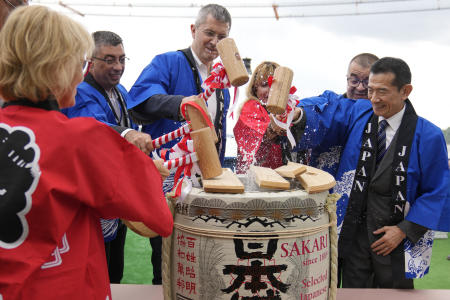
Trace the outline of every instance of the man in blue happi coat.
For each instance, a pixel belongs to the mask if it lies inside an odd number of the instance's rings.
[[[188,49],[164,53],[156,56],[142,72],[130,91],[132,100],[128,105],[134,120],[146,125],[143,130],[155,138],[179,128],[184,121],[181,111],[181,105],[193,99],[189,96],[202,94],[202,83],[209,75],[214,61],[218,56],[216,45],[220,40],[228,36],[231,25],[231,17],[226,8],[215,4],[210,4],[205,6],[200,10],[195,23],[191,25],[191,33],[194,40]],[[226,118],[230,99],[228,90],[217,89],[207,101],[207,106],[220,141],[216,145],[222,164],[224,159],[226,136]],[[163,146],[167,148],[172,147],[177,141],[173,141]]]
[[[336,97],[335,101],[352,101],[360,99],[368,99],[368,82],[371,65],[379,59],[376,55],[369,53],[360,53],[352,58],[349,63],[346,76],[347,80],[347,85],[345,93]],[[335,176],[339,165],[339,158],[343,147],[335,144],[328,148],[325,148],[325,145],[319,145],[311,152],[308,160],[310,165],[326,171]],[[309,100],[307,98],[301,101],[304,102]]]
[[[337,205],[339,240],[339,256],[343,261],[343,287],[364,288],[372,275],[378,288],[413,288],[413,278],[423,277],[429,270],[433,237],[432,230],[448,231],[450,227],[448,187],[450,177],[447,162],[447,150],[442,131],[433,124],[417,115],[408,97],[412,90],[410,69],[402,59],[385,57],[372,64],[368,86],[369,100],[339,101],[340,96],[328,90],[320,96],[302,100],[303,116],[298,130],[304,130],[304,135],[298,142],[298,148],[327,149],[335,145],[343,147],[336,176],[337,183],[333,191],[342,195]]]
[[[148,155],[152,149],[151,139],[149,135],[134,130],[135,126],[129,118],[127,110],[127,102],[131,101],[126,90],[119,82],[124,71],[126,58],[122,40],[117,34],[107,31],[97,31],[92,34],[95,44],[95,48],[89,72],[82,83],[77,87],[76,102],[75,106],[62,110],[69,118],[81,116],[91,117],[112,127],[126,139],[137,146]],[[126,227],[119,219],[109,220],[101,219],[103,233],[110,280],[111,283],[120,283],[123,275],[124,251],[124,246],[126,234]]]
[[[202,94],[202,82],[207,79],[212,68],[213,62],[218,56],[216,45],[220,40],[228,36],[231,25],[231,17],[226,8],[215,4],[210,4],[201,8],[195,22],[190,28],[193,39],[191,46],[183,50],[169,52],[157,55],[143,71],[133,86],[130,90],[130,95],[133,99],[127,104],[133,119],[140,124],[145,124],[143,131],[148,133],[154,138],[158,137],[175,130],[182,126],[184,119],[181,112],[181,107],[184,103],[194,100],[192,96]],[[230,98],[228,90],[217,89],[207,101],[207,107],[219,139],[216,146],[222,165],[224,161],[226,138],[226,117],[229,106]],[[161,237],[149,239],[153,249],[152,254],[153,271],[154,275],[153,284],[161,284]],[[165,193],[173,188],[173,176],[169,176],[164,182],[163,187]],[[162,146],[162,148],[170,148],[179,142],[179,138]]]

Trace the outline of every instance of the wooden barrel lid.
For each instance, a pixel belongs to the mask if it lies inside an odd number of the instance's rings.
[[[305,190],[309,193],[317,193],[325,191],[333,188],[336,184],[334,177],[329,173],[319,169],[308,166],[306,166],[306,171],[296,176],[296,178],[301,184]]]

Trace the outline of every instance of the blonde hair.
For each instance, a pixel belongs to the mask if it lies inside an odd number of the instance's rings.
[[[57,98],[70,90],[77,72],[82,72],[82,65],[86,58],[90,57],[94,47],[91,35],[86,30],[83,26],[66,16],[42,6],[35,6],[18,7],[10,15],[0,33],[0,93],[5,101],[12,101],[21,98],[26,98],[34,102],[42,101],[53,96]]]
[[[247,101],[251,99],[254,100],[259,100],[256,94],[257,87],[262,83],[267,81],[270,76],[273,76],[275,69],[280,65],[276,63],[269,61],[264,61],[258,65],[253,72],[251,79],[247,86],[246,95],[247,96],[245,100],[241,102],[236,112],[236,117],[238,120],[243,107]]]
[[[264,61],[258,65],[255,69],[253,73],[250,81],[247,88],[247,96],[248,98],[257,99],[256,90],[257,86],[258,86],[262,83],[266,82],[270,76],[273,76],[275,69],[280,65],[276,63],[269,61]]]

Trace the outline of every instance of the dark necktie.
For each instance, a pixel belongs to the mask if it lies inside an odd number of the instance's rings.
[[[386,143],[386,127],[388,126],[388,122],[384,119],[378,123],[378,132],[377,143],[378,147],[377,152],[377,164],[379,163],[385,154],[387,150]]]

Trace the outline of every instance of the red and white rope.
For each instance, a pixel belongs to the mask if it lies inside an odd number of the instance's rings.
[[[190,127],[188,123],[186,123],[186,124],[176,130],[162,136],[152,141],[153,148],[157,148],[164,144],[169,142],[181,136],[183,136],[191,131]]]
[[[201,94],[201,98],[206,102],[209,98],[214,92],[217,89],[215,88],[210,87],[212,86],[207,86],[206,90]]]
[[[196,152],[194,152],[194,146],[189,134],[187,134],[181,141],[171,148],[169,156],[174,158],[165,162],[164,166],[169,169],[176,169],[174,177],[174,181],[175,197],[178,197],[177,203],[185,198],[192,188],[193,184],[198,187],[199,185],[195,174],[201,175],[201,173],[197,163],[198,159]],[[182,182],[186,182],[183,188]],[[183,172],[184,176],[180,179]]]
[[[206,102],[216,89],[223,89],[231,87],[231,84],[229,80],[225,69],[221,62],[215,64],[211,73],[209,77],[203,82],[202,87],[205,91],[201,94],[201,98]]]
[[[198,161],[198,158],[196,152],[194,152],[184,156],[169,160],[164,162],[164,167],[165,167],[170,170],[170,169],[178,167],[187,165]]]

